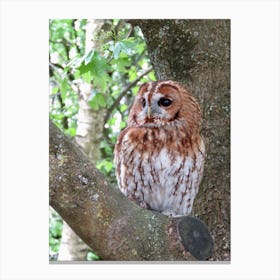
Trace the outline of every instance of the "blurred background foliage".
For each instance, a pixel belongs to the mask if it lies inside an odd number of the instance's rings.
[[[103,113],[102,139],[99,143],[100,157],[95,162],[96,167],[108,177],[112,183],[116,185],[113,162],[113,150],[117,135],[125,127],[130,107],[141,83],[148,81],[155,80],[154,72],[150,64],[144,39],[140,29],[132,26],[123,20],[107,20],[100,31],[91,37],[91,41],[95,47],[90,49],[86,44],[89,20],[85,19],[51,19],[49,23],[49,106],[50,119],[68,135],[74,138],[77,132],[78,124],[78,115],[82,91],[86,86],[91,89],[86,101],[91,110]],[[49,219],[49,234],[50,260],[56,260],[59,250],[62,227],[62,220],[55,211],[51,208]],[[92,252],[88,252],[87,259],[92,260],[100,259]]]

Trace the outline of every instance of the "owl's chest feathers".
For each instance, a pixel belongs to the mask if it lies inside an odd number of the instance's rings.
[[[145,127],[146,128],[133,128],[128,131],[124,137],[122,143],[122,148],[126,150],[127,149],[134,153],[134,152],[145,153],[154,157],[158,154],[159,155],[162,149],[166,149],[167,153],[169,150],[173,155],[180,154],[185,156],[191,151],[194,144],[192,143],[196,143],[197,137],[200,138],[199,134],[195,139],[190,138],[188,131],[183,127],[179,128],[173,127],[153,127],[149,128]]]
[[[159,129],[144,129],[132,130],[123,137],[122,146],[121,150],[123,161],[119,163],[119,178],[120,187],[126,195],[132,194],[140,201],[145,201],[153,209],[161,211],[168,211],[176,205],[176,207],[182,207],[188,209],[187,205],[192,205],[192,201],[197,191],[202,176],[204,159],[204,145],[199,135],[197,135],[196,141],[192,141],[188,136],[185,130],[174,129],[167,132],[158,128]]]

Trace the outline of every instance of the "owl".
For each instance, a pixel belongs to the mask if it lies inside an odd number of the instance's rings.
[[[205,145],[200,135],[201,121],[201,111],[194,97],[179,83],[172,81],[158,81],[145,83],[140,87],[130,111],[127,126],[119,135],[114,149],[114,160],[118,185],[123,194],[144,208],[154,210],[171,217],[185,216],[190,214],[203,174],[205,155]]]

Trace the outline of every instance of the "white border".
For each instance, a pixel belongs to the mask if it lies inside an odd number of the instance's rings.
[[[0,61],[1,73],[1,209],[0,279],[116,279],[249,279],[279,279],[279,220],[279,48],[279,1],[271,1],[150,1],[17,1],[1,1],[1,57]],[[48,265],[48,210],[46,206],[48,195],[48,18],[165,18],[230,18],[232,27],[232,201],[232,247],[231,264],[203,265],[141,265],[137,264],[125,265]]]

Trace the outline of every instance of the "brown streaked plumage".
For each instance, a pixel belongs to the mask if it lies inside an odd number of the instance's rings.
[[[128,197],[143,207],[155,210],[169,216],[180,216],[189,215],[202,178],[205,158],[205,149],[203,141],[199,133],[201,125],[201,113],[195,98],[179,83],[172,81],[147,82],[141,86],[130,111],[127,127],[120,133],[115,148],[115,157],[116,173],[120,190]]]

